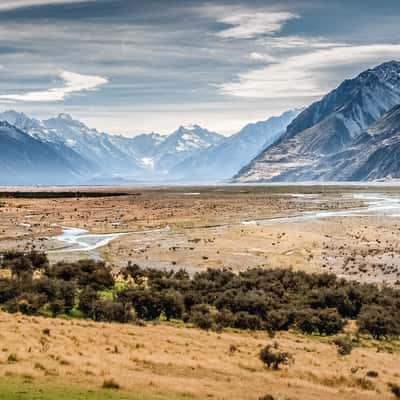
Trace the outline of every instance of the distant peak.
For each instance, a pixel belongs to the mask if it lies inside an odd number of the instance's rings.
[[[60,113],[58,116],[59,119],[68,120],[68,121],[72,121],[73,119],[71,115],[66,113]]]
[[[196,124],[187,124],[189,125],[184,125],[180,127],[180,129],[189,130],[203,129],[198,125]]]

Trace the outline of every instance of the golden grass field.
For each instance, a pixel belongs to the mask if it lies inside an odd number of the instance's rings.
[[[202,331],[194,328],[164,323],[148,325],[144,327],[128,325],[97,323],[80,320],[49,319],[0,313],[0,370],[1,382],[18,382],[18,391],[24,391],[24,384],[29,388],[40,388],[44,391],[75,391],[100,393],[97,398],[107,392],[120,398],[167,399],[256,399],[265,394],[271,394],[277,399],[327,399],[393,399],[386,383],[400,380],[399,358],[400,343],[375,342],[366,340],[348,356],[339,356],[331,338],[308,337],[292,333],[283,333],[270,340],[264,332],[251,332],[227,331],[219,333]],[[260,348],[274,341],[278,342],[281,349],[294,355],[294,363],[277,371],[267,370],[258,358]],[[111,378],[121,386],[117,391],[102,389],[103,381]],[[378,378],[366,378],[367,371],[378,371]]]

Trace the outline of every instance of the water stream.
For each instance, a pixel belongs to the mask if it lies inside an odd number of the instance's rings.
[[[131,234],[158,232],[169,231],[168,225],[166,228],[146,230],[135,232],[119,232],[107,234],[90,234],[86,229],[67,227],[62,227],[62,234],[51,238],[52,240],[56,240],[65,243],[65,247],[50,251],[53,252],[87,252],[95,250],[108,244],[119,237]]]
[[[353,199],[362,200],[365,204],[364,206],[343,210],[325,211],[327,210],[308,211],[299,215],[266,219],[241,221],[243,225],[249,225],[296,222],[333,217],[364,216],[376,216],[378,215],[394,217],[400,217],[400,197],[378,193],[369,193],[365,194],[359,193],[351,195]]]

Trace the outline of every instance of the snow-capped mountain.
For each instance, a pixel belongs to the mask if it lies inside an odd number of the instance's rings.
[[[190,125],[188,126],[181,126],[174,132],[168,136],[155,147],[153,153],[149,155],[153,160],[154,169],[162,172],[167,173],[183,160],[205,149],[207,149],[221,142],[224,138],[224,136],[209,131],[197,125]]]
[[[247,166],[242,169],[235,179],[242,182],[277,181],[294,181],[327,180],[328,176],[325,172],[320,170],[322,159],[343,151],[351,147],[361,134],[384,114],[400,102],[400,62],[391,61],[365,71],[353,79],[344,81],[339,87],[303,111],[288,127],[284,135],[275,143],[264,151]]]
[[[10,123],[27,133],[32,137],[50,144],[54,147],[62,148],[67,153],[74,153],[87,161],[91,168],[89,176],[121,174],[134,174],[141,169],[135,158],[135,154],[127,138],[108,135],[89,128],[79,121],[75,120],[70,116],[66,114],[61,114],[57,117],[43,121],[28,117],[26,114],[13,111],[7,111],[0,114],[0,120],[4,120]]]
[[[122,136],[115,136],[100,132],[95,129],[88,128],[86,125],[67,114],[61,114],[57,117],[42,121],[44,125],[51,134],[51,140],[48,135],[48,140],[57,141],[61,141],[72,149],[98,166],[98,175],[122,175],[132,177],[142,176],[144,172],[140,162],[136,156],[136,152],[129,139]]]
[[[236,134],[226,138],[219,143],[196,154],[185,159],[174,167],[172,171],[172,175],[180,179],[203,180],[209,181],[229,179],[235,174],[245,165],[267,147],[277,140],[285,131],[289,123],[299,114],[301,110],[292,110],[286,112],[279,116],[269,118],[268,120],[249,124]]]
[[[54,146],[49,143],[43,142],[29,135],[23,131],[5,121],[0,121],[0,170],[1,168],[0,181],[0,185],[19,185],[40,184],[70,184],[80,182],[83,174],[88,172],[90,165],[78,155],[69,151],[69,149],[60,145]]]
[[[181,127],[170,135],[164,136],[154,133],[140,135],[132,138],[99,132],[74,119],[69,114],[61,114],[57,117],[42,121],[14,111],[6,111],[0,114],[0,121],[6,121],[26,133],[32,138],[47,144],[56,151],[62,152],[64,158],[73,163],[79,158],[80,162],[76,164],[82,167],[82,174],[88,182],[105,182],[109,179],[122,178],[128,180],[147,180],[154,181],[166,179],[170,169],[185,158],[214,145],[223,139],[223,136],[208,131],[196,125],[187,127]]]

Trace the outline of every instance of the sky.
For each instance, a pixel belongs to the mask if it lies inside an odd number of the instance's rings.
[[[396,0],[280,0],[212,1],[192,0],[0,0],[0,110],[13,109],[41,118],[68,113],[100,131],[131,136],[148,132],[170,133],[181,125],[196,123],[210,130],[228,135],[236,132],[247,123],[266,119],[290,109],[307,106],[334,88],[342,81],[385,61],[400,60],[400,2]]]

